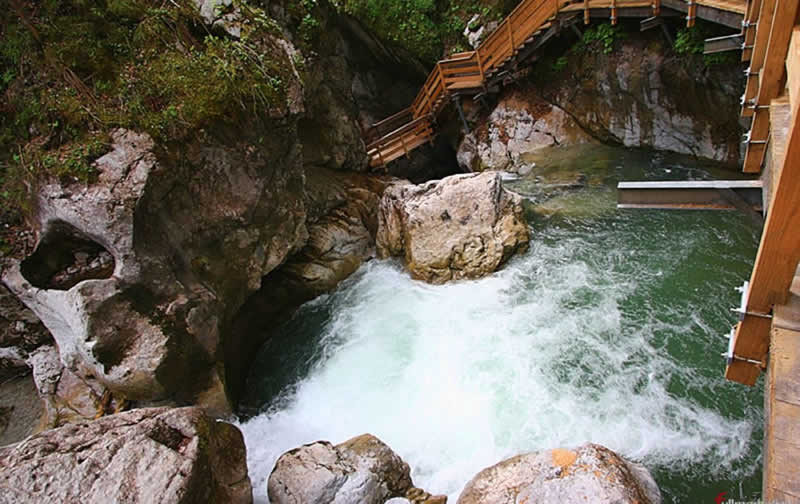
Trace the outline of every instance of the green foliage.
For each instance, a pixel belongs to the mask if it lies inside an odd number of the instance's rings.
[[[0,194],[4,206],[11,204],[24,207],[23,196],[41,177],[52,176],[87,182],[94,176],[90,163],[106,149],[105,133],[118,126],[146,131],[163,142],[175,141],[213,124],[237,121],[242,114],[269,115],[286,106],[286,83],[292,78],[290,61],[275,39],[281,30],[263,11],[240,0],[233,5],[242,15],[242,32],[238,40],[205,27],[192,0],[43,0],[34,4],[20,2],[21,8],[0,10],[0,171]]]
[[[674,47],[675,52],[680,55],[686,56],[703,54],[705,42],[709,35],[703,25],[698,24],[690,28],[684,28],[679,31],[676,37]],[[703,61],[706,66],[724,65],[737,63],[738,59],[734,51],[703,55]]]
[[[441,58],[445,47],[466,47],[463,32],[470,18],[475,14],[481,14],[484,20],[497,19],[503,16],[498,9],[484,6],[477,0],[385,0],[340,0],[334,4],[341,10],[360,19],[382,38],[390,40],[405,48],[425,62],[432,63]]]
[[[554,61],[551,65],[551,69],[555,72],[559,72],[567,66],[568,62],[568,58],[566,55],[562,55]]]
[[[677,34],[674,44],[674,49],[676,53],[681,55],[702,54],[704,45],[704,38],[700,29],[696,26],[689,28],[682,28]]]
[[[733,65],[738,64],[740,60],[736,51],[729,51],[725,52],[705,55],[703,57],[704,64],[709,67],[720,65]]]
[[[609,23],[605,23],[590,28],[584,32],[581,42],[584,47],[599,46],[604,54],[610,54],[613,50],[615,41],[624,38],[625,34],[619,26],[613,26]]]

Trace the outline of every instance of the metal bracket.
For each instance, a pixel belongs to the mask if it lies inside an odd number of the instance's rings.
[[[746,362],[755,365],[759,366],[762,370],[766,368],[766,362],[739,356],[735,354],[733,349],[734,339],[734,328],[732,328],[728,337],[729,339],[728,350],[720,355],[726,360],[726,365],[730,366],[734,361]]]

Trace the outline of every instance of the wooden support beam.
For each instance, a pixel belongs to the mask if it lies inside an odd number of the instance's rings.
[[[796,103],[792,105],[792,120],[775,192],[771,200],[762,237],[744,304],[745,314],[737,326],[733,336],[732,347],[734,355],[759,361],[764,359],[768,349],[771,320],[758,314],[769,314],[775,304],[785,304],[800,257],[800,182],[800,104]],[[759,366],[735,359],[726,369],[726,379],[753,385],[760,371]]]
[[[762,180],[716,180],[714,181],[669,181],[647,182],[631,181],[619,182],[617,186],[618,203],[616,208],[627,209],[645,209],[649,208],[668,209],[727,210],[739,209],[750,216],[762,207]]]
[[[758,75],[764,63],[765,58],[775,11],[776,0],[762,0],[761,4],[750,66],[747,71],[747,79],[743,101],[742,117],[752,116],[753,112],[752,103],[758,92]]]
[[[742,26],[744,38],[742,50],[743,50],[741,61],[745,62],[750,60],[752,56],[752,51],[755,41],[756,29],[761,7],[761,0],[750,0],[748,3],[748,9],[745,15]]]
[[[792,109],[800,102],[800,27],[794,27],[792,35],[790,45],[786,60],[787,82],[787,86]]]
[[[590,11],[589,0],[584,0],[584,25],[589,25],[590,23],[591,14]]]
[[[653,0],[652,6],[653,10],[653,16],[656,17],[660,15],[661,11],[661,0]]]
[[[611,14],[610,18],[612,26],[616,25],[618,21],[617,10],[616,0],[611,0]]]
[[[663,19],[660,17],[653,16],[640,21],[640,31],[643,32],[656,27],[663,25]]]
[[[763,65],[759,72],[758,87],[754,101],[755,106],[753,110],[754,116],[748,140],[748,144],[743,166],[743,171],[747,173],[756,173],[760,171],[766,151],[766,142],[769,136],[769,114],[768,107],[771,101],[778,96],[784,85],[785,65],[794,23],[798,12],[798,0],[780,0],[775,9]]]
[[[740,34],[726,36],[707,39],[704,42],[704,49],[703,54],[712,54],[736,50],[741,50],[743,41],[743,36]]]
[[[697,4],[695,0],[689,0],[687,14],[686,19],[687,23],[686,25],[689,29],[694,26],[697,15]]]

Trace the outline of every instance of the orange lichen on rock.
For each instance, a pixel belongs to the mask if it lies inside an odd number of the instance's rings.
[[[562,449],[553,449],[551,453],[552,455],[554,465],[560,466],[563,470],[574,463],[577,459],[577,454],[573,451]]]

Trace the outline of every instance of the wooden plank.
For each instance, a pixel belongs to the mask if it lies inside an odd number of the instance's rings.
[[[731,35],[707,39],[704,42],[704,47],[703,54],[712,54],[734,50],[741,50],[743,41],[743,36],[740,34]]]
[[[769,130],[769,113],[767,108],[771,101],[777,97],[784,84],[784,78],[786,59],[794,23],[798,9],[798,1],[781,0],[776,7],[770,33],[763,65],[759,73],[759,85],[755,99],[754,117],[749,136],[749,142],[764,142],[768,140]],[[742,170],[747,173],[756,173],[760,171],[766,151],[764,144],[755,144],[749,143]]]
[[[654,0],[652,5],[653,9],[653,16],[656,17],[660,15],[661,11],[661,0]]]
[[[589,25],[590,23],[590,11],[589,0],[584,0],[584,25]]]
[[[789,49],[786,60],[787,83],[787,87],[789,91],[789,98],[793,110],[799,100],[800,102],[800,27],[795,27],[793,30]]]
[[[758,74],[763,66],[767,50],[773,17],[775,12],[776,0],[762,0],[750,66],[748,69],[748,76],[745,89],[742,116],[750,116],[754,114],[750,102],[756,98],[758,91]]]
[[[798,0],[781,0],[777,4],[768,42],[767,52],[762,70],[759,75],[760,84],[757,97],[757,105],[768,105],[771,100],[777,97],[784,83],[783,79],[786,59],[793,28],[798,11]]]
[[[792,121],[775,193],[771,199],[765,225],[750,282],[750,288],[746,302],[747,312],[769,313],[774,305],[785,303],[800,257],[800,215],[796,212],[800,205],[800,109],[796,103],[792,110]],[[764,324],[765,319],[754,316],[747,316],[738,324],[734,337],[733,349],[735,354],[760,361],[766,353],[770,324]],[[740,362],[734,362],[726,371],[726,378],[748,384],[754,383],[753,366]]]

